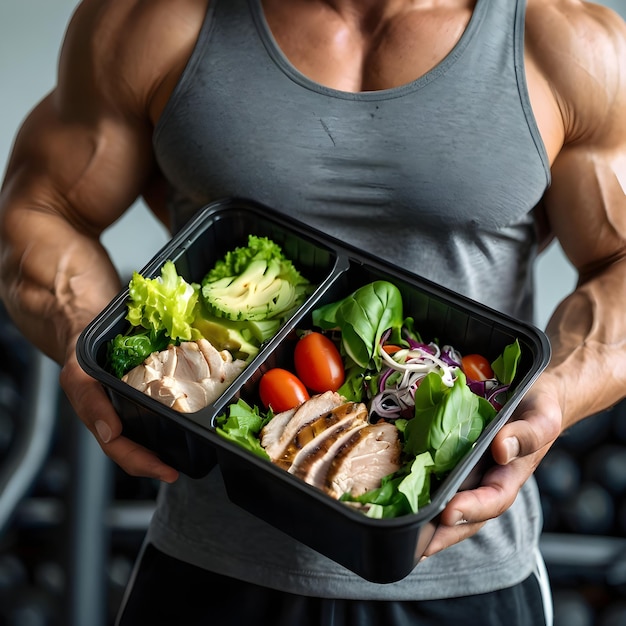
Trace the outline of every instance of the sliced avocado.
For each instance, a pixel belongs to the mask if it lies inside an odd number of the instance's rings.
[[[297,287],[280,277],[281,265],[279,261],[258,259],[251,262],[241,275],[233,277],[227,277],[203,284],[202,293],[205,303],[214,315],[237,321],[255,321],[281,317],[300,303],[305,290]]]
[[[236,358],[249,361],[257,355],[259,351],[260,341],[257,340],[249,329],[241,328],[232,323],[228,320],[220,319],[212,319],[205,317],[197,317],[192,326],[218,350],[228,350]]]

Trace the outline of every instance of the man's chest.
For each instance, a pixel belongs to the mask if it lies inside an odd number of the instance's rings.
[[[380,90],[394,88],[414,81],[434,68],[453,50],[467,28],[476,0],[455,0],[445,3],[408,3],[393,10],[385,10],[386,2],[380,2],[374,11],[365,7],[361,10],[341,11],[341,6],[332,8],[323,2],[296,2],[285,3],[278,0],[263,0],[262,5],[265,19],[277,44],[290,63],[311,80],[334,89],[351,92]]]

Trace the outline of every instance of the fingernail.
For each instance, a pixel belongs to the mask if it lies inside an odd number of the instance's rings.
[[[95,423],[95,428],[99,437],[102,442],[106,444],[110,441],[112,436],[112,432],[108,424],[102,420],[97,420]]]
[[[507,456],[505,464],[509,463],[518,457],[520,452],[520,445],[519,440],[515,437],[509,437],[504,440],[504,444],[507,454]]]
[[[460,511],[453,511],[455,512],[451,514],[451,521],[454,526],[465,524],[467,523],[467,521],[464,516],[464,514]]]

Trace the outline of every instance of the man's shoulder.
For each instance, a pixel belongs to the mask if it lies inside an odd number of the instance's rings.
[[[83,64],[86,69],[101,85],[103,90],[112,90],[113,97],[120,97],[115,89],[124,88],[137,91],[134,96],[148,98],[162,80],[185,64],[197,40],[210,0],[114,0],[83,0],[78,6],[68,28],[65,47],[69,49],[68,59],[75,64]]]
[[[526,18],[526,49],[528,55],[554,93],[566,124],[570,140],[589,131],[589,124],[597,125],[597,119],[605,119],[608,113],[617,106],[623,106],[626,95],[626,23],[616,12],[605,6],[581,0],[528,0]]]
[[[569,54],[578,50],[586,56],[589,47],[595,45],[608,46],[617,37],[624,37],[624,20],[613,10],[606,6],[583,0],[527,0],[526,25],[527,41],[537,45],[543,44],[549,48],[556,46],[565,47]]]
[[[193,22],[204,16],[211,0],[165,0],[81,0],[75,14],[83,13],[93,24],[118,28],[152,28],[157,27],[164,28],[168,26],[175,29],[179,28],[186,23]],[[115,31],[111,31],[110,35],[115,35]]]
[[[582,67],[591,66],[598,62],[614,63],[623,54],[626,43],[626,25],[623,18],[609,7],[584,0],[527,0],[526,25],[526,43],[532,53],[537,54],[547,68],[552,60],[560,69],[568,59],[580,63]]]

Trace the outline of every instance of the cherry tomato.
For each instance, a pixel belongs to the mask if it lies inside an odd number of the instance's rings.
[[[294,364],[297,375],[307,388],[315,392],[336,391],[343,383],[345,379],[345,371],[341,356],[335,344],[324,334],[317,332],[312,332],[305,335],[297,342],[294,352]]]
[[[467,377],[475,381],[483,381],[494,377],[494,373],[488,360],[484,356],[477,354],[471,354],[463,357],[461,362],[462,368]]]
[[[264,373],[261,378],[259,384],[259,394],[262,402],[266,408],[271,406],[272,410],[276,413],[282,412],[298,406],[309,399],[309,394],[303,383],[292,373],[284,369],[278,368],[273,368]]]

